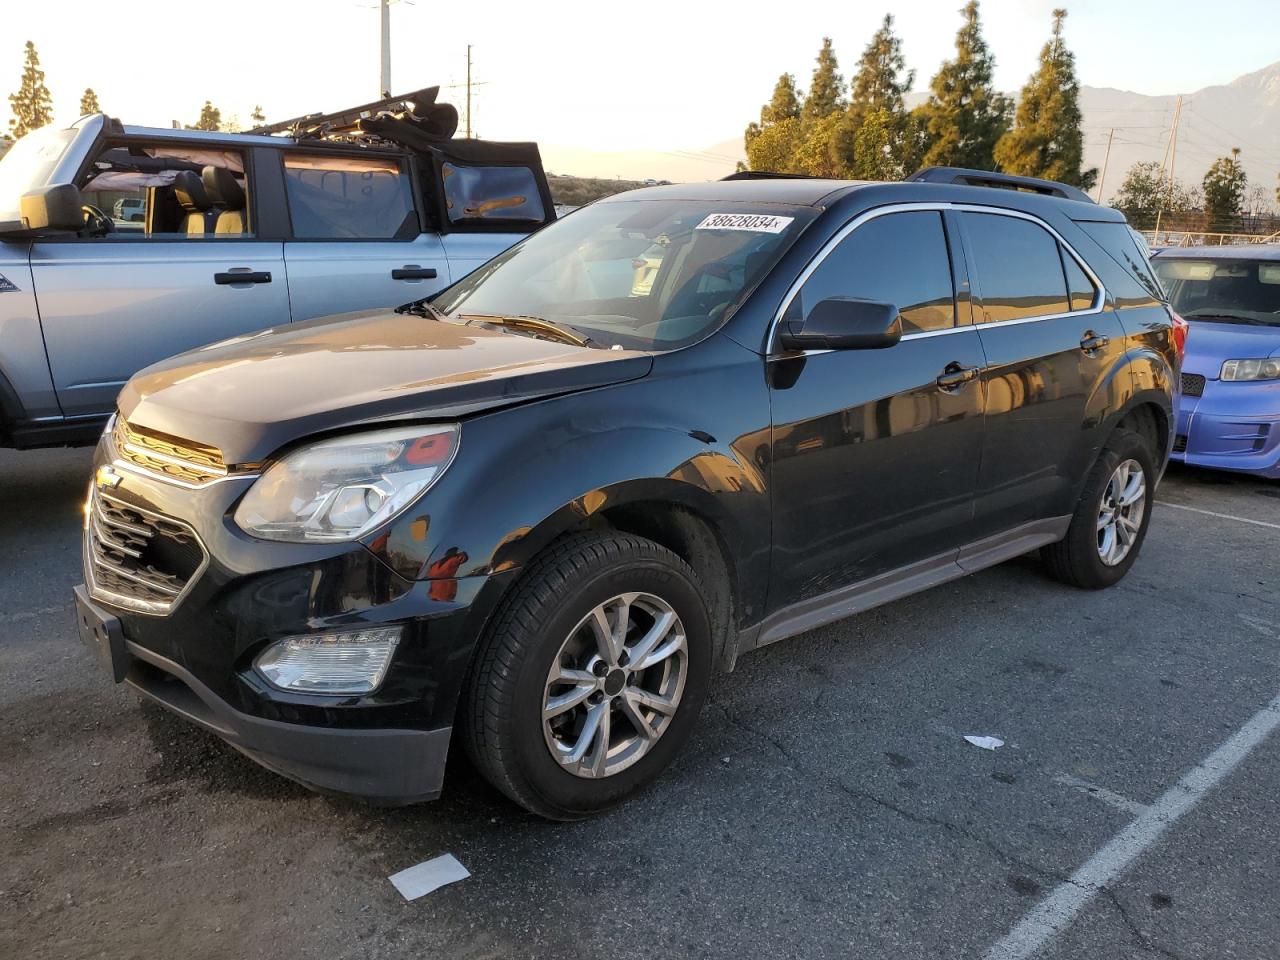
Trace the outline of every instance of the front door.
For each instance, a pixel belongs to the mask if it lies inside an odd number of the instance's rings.
[[[162,141],[105,145],[80,186],[85,201],[99,211],[98,236],[36,241],[31,248],[31,269],[54,387],[64,417],[110,414],[121,386],[140,368],[187,349],[290,321],[282,242],[255,239],[254,192],[241,152]],[[205,167],[220,166],[231,174],[240,190],[216,206],[204,195],[182,199],[198,201],[203,210],[186,210],[173,186],[180,173],[201,182]]]
[[[957,312],[953,269],[941,211],[925,209],[875,215],[848,234],[813,271],[798,293],[800,316],[826,297],[851,297],[895,303],[903,313],[904,337],[898,345],[882,350],[837,350],[773,356],[768,363],[773,415],[773,555],[769,607],[775,610],[918,561],[954,553],[970,533],[984,424],[980,373],[985,361],[977,334]]]
[[[350,156],[327,151],[320,153],[289,151],[283,154],[284,178],[292,231],[284,247],[293,320],[378,308],[389,308],[427,297],[450,284],[450,267],[439,234],[422,230],[422,219],[416,205],[407,159],[395,154]]]

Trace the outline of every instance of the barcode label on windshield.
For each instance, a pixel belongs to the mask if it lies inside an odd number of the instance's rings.
[[[776,234],[781,232],[791,224],[794,218],[768,215],[723,213],[724,214],[713,214],[705,218],[695,229],[700,230],[735,230]]]

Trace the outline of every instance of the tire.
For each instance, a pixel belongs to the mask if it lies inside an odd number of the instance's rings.
[[[712,663],[710,618],[696,574],[676,554],[651,541],[621,532],[582,533],[558,542],[534,560],[512,594],[504,600],[481,641],[465,689],[461,722],[466,748],[476,768],[494,786],[525,809],[551,820],[579,820],[617,805],[657,778],[687,740],[707,693]],[[619,645],[616,629],[624,611],[629,628]],[[648,724],[652,738],[641,734],[641,724]],[[544,714],[559,711],[549,722]],[[601,743],[614,744],[602,753]]]
[[[1141,435],[1126,429],[1117,429],[1108,440],[1087,478],[1065,538],[1042,549],[1042,557],[1051,576],[1062,582],[1085,589],[1099,589],[1111,586],[1123,578],[1136,560],[1146,536],[1157,475],[1152,451]],[[1142,486],[1140,515],[1120,497],[1112,508],[1114,495],[1120,487],[1117,472],[1124,466],[1132,483],[1134,465],[1140,470]],[[1107,540],[1104,511],[1114,518],[1123,517],[1112,522],[1114,541]],[[1124,538],[1129,538],[1126,550],[1120,551]],[[1112,486],[1113,477],[1117,480],[1117,487]]]

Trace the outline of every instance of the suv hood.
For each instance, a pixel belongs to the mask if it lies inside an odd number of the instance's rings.
[[[579,347],[488,327],[462,325],[393,312],[380,311],[326,318],[275,328],[190,351],[143,369],[126,385],[119,398],[119,412],[131,424],[221,449],[228,463],[256,463],[293,440],[332,429],[406,418],[448,419],[519,402],[641,378],[651,370],[652,358],[648,353]]]
[[[1218,379],[1224,361],[1230,359],[1264,358],[1280,352],[1280,327],[1193,319],[1189,321],[1187,345],[1182,368],[1184,372],[1199,374],[1211,379]]]

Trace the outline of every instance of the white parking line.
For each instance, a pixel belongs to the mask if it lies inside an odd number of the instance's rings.
[[[1280,725],[1280,695],[1277,696],[1207,758],[1173,785],[1127,828],[1113,838],[1037,905],[1007,934],[984,954],[985,960],[1026,960],[1069,926],[1083,907],[1109,884],[1113,882],[1144,852],[1157,842],[1166,830],[1192,809],[1262,741]]]
[[[1191,507],[1164,501],[1156,500],[1157,504],[1163,507],[1169,507],[1214,517],[1231,520],[1272,529],[1280,530],[1280,524],[1250,519],[1223,513]]]

